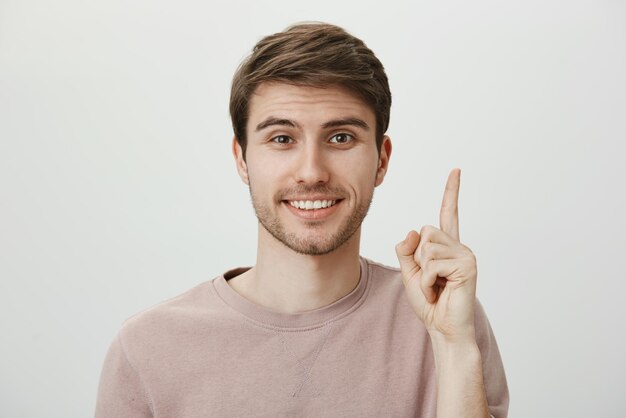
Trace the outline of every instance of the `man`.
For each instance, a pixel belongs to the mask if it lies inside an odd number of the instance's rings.
[[[296,25],[261,40],[238,69],[233,81],[230,108],[235,136],[232,145],[238,173],[249,189],[259,222],[257,262],[252,268],[237,268],[128,319],[109,349],[102,372],[96,409],[96,417],[365,417],[506,417],[508,408],[508,387],[497,345],[482,307],[476,299],[476,261],[470,249],[459,242],[457,204],[461,170],[451,170],[441,209],[441,229],[429,225],[410,233],[396,247],[401,269],[390,268],[359,256],[361,225],[372,199],[374,188],[384,181],[392,148],[387,132],[391,96],[382,64],[363,43],[336,26],[314,23]]]

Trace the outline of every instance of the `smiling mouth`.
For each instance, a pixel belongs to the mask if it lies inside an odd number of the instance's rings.
[[[333,215],[338,209],[340,203],[345,199],[335,199],[333,200],[283,200],[282,203],[284,203],[286,207],[292,214],[301,219],[311,221],[321,221]]]
[[[333,200],[302,200],[284,201],[293,207],[302,210],[316,210],[328,208],[333,206],[337,204],[341,199],[337,199]]]

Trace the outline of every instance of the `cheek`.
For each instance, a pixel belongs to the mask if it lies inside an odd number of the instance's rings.
[[[338,175],[337,181],[344,184],[344,186],[351,188],[350,192],[358,197],[358,199],[362,199],[372,193],[375,187],[377,164],[370,161],[364,163],[362,159],[359,164],[347,163],[338,167]]]
[[[258,153],[252,158],[248,157],[248,164],[249,170],[261,175],[270,177],[279,172],[282,173],[289,169],[290,160],[278,154],[266,153]]]
[[[247,164],[249,173],[253,175],[264,177],[272,174],[272,170],[267,168],[273,166],[276,162],[269,158],[267,154],[256,152],[248,156]]]
[[[282,186],[284,189],[284,182],[287,177],[287,174],[284,167],[275,160],[269,160],[266,158],[261,158],[257,157],[248,161],[248,177],[250,186],[258,197],[262,195],[274,195]]]

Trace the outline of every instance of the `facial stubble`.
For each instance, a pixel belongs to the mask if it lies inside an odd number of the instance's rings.
[[[292,233],[286,232],[284,226],[276,212],[256,198],[252,188],[252,182],[250,182],[249,190],[252,202],[257,218],[263,227],[277,240],[295,252],[304,255],[322,255],[327,254],[337,249],[352,237],[362,223],[367,214],[373,198],[373,190],[368,198],[359,202],[335,233],[327,237],[305,237]],[[309,222],[303,221],[307,228],[321,228],[325,222]],[[348,202],[343,201],[339,204],[345,204]]]

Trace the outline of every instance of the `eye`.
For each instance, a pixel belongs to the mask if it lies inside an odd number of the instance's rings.
[[[281,135],[271,138],[271,141],[280,144],[289,144],[291,140],[292,139],[288,136],[284,135]]]
[[[334,135],[331,139],[331,143],[334,143],[343,144],[351,142],[355,138],[351,135],[346,133],[341,133]]]

